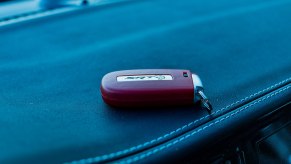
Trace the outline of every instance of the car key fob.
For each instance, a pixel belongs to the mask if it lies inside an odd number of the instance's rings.
[[[112,72],[105,75],[102,80],[101,85],[101,91],[103,100],[108,104],[112,106],[120,107],[153,106],[178,105],[187,105],[199,102],[206,108],[210,111],[212,107],[204,93],[202,83],[200,79],[196,74],[192,74],[189,70],[163,69],[141,69],[139,70],[127,70]]]

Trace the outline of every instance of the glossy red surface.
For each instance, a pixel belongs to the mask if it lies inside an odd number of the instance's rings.
[[[186,70],[159,69],[143,69],[141,70],[128,70],[112,72],[105,75],[102,80],[101,87],[101,91],[103,99],[107,104],[114,106],[159,106],[179,104],[184,105],[193,103],[194,95],[194,88],[190,71]],[[158,80],[136,81],[117,81],[117,76],[134,75],[162,75],[171,75],[174,80]],[[188,76],[184,77],[186,73]]]

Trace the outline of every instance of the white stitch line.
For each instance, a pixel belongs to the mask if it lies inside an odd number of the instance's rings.
[[[196,130],[189,135],[187,135],[169,143],[169,144],[161,146],[160,148],[157,148],[153,150],[146,153],[146,155],[143,155],[143,154],[127,160],[123,162],[118,162],[124,164],[128,164],[134,162],[135,162],[151,155],[155,153],[156,153],[162,149],[168,148],[169,147],[190,137],[191,136],[212,126],[215,124],[222,122],[224,120],[226,120],[226,117],[224,117],[222,118],[216,122],[212,124],[207,125],[197,130]],[[283,89],[279,90],[278,91],[271,94],[256,101],[251,104],[247,105],[238,111],[237,111],[231,116],[227,115],[229,116],[228,118],[232,117],[240,112],[241,112],[246,109],[269,98],[282,92],[290,88],[291,86],[288,86]],[[176,141],[178,142],[175,142]]]
[[[146,145],[154,143],[169,136],[174,134],[175,133],[179,132],[179,131],[191,126],[192,125],[209,117],[211,115],[207,115],[203,117],[202,117],[183,126],[162,136],[157,139],[154,139],[152,140],[127,149],[123,150],[117,152],[104,155],[90,158],[80,160],[76,161],[69,162],[69,163],[76,164],[80,164],[93,163],[88,161],[98,162],[102,162],[101,161],[110,159],[127,153],[131,151],[129,150],[134,150],[140,148],[147,146]],[[237,104],[247,100],[261,93],[276,87],[290,80],[291,80],[291,77],[288,78],[269,87],[250,95],[222,108],[212,113],[213,115],[217,113],[221,112]]]

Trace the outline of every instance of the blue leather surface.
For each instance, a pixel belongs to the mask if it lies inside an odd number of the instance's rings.
[[[90,8],[68,14],[43,18],[18,25],[13,25],[0,29],[0,87],[0,124],[0,146],[6,148],[0,150],[0,162],[67,162],[90,158],[84,162],[108,160],[128,155],[173,138],[227,112],[232,110],[271,91],[290,83],[291,79],[291,32],[290,10],[291,1],[232,1],[226,0],[216,3],[209,1],[137,1],[101,7]],[[193,70],[203,79],[206,92],[213,104],[215,114],[210,116],[196,105],[192,108],[148,109],[123,110],[109,107],[102,101],[99,89],[102,76],[111,71],[141,68],[177,68]],[[290,98],[279,103],[286,103]]]
[[[243,132],[237,130],[244,126],[246,131],[257,125],[262,118],[277,109],[281,107],[278,103],[286,103],[290,102],[291,93],[287,91],[291,88],[291,83],[290,85],[285,86],[243,106],[211,121],[200,127],[192,130],[178,137],[153,148],[149,149],[137,154],[124,159],[117,161],[120,163],[132,163],[136,162],[143,163],[163,162],[172,163],[189,163],[189,158],[197,160],[201,159],[201,153],[202,149],[208,148],[208,150],[213,149],[215,144],[220,141],[220,142],[224,141],[225,145],[225,139],[227,136],[230,140],[234,138],[228,137],[232,135],[232,134],[240,132],[238,135],[243,135]],[[240,142],[235,144],[241,144]]]

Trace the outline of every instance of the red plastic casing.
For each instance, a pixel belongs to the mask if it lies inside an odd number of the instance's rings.
[[[142,69],[140,70],[128,70],[112,72],[105,75],[102,80],[101,87],[101,91],[103,100],[108,104],[112,106],[122,107],[139,106],[155,106],[181,104],[187,105],[193,103],[194,97],[194,87],[190,70],[159,69]],[[117,81],[117,77],[122,76],[130,76],[133,75],[171,75],[173,80],[158,80],[136,81]]]

